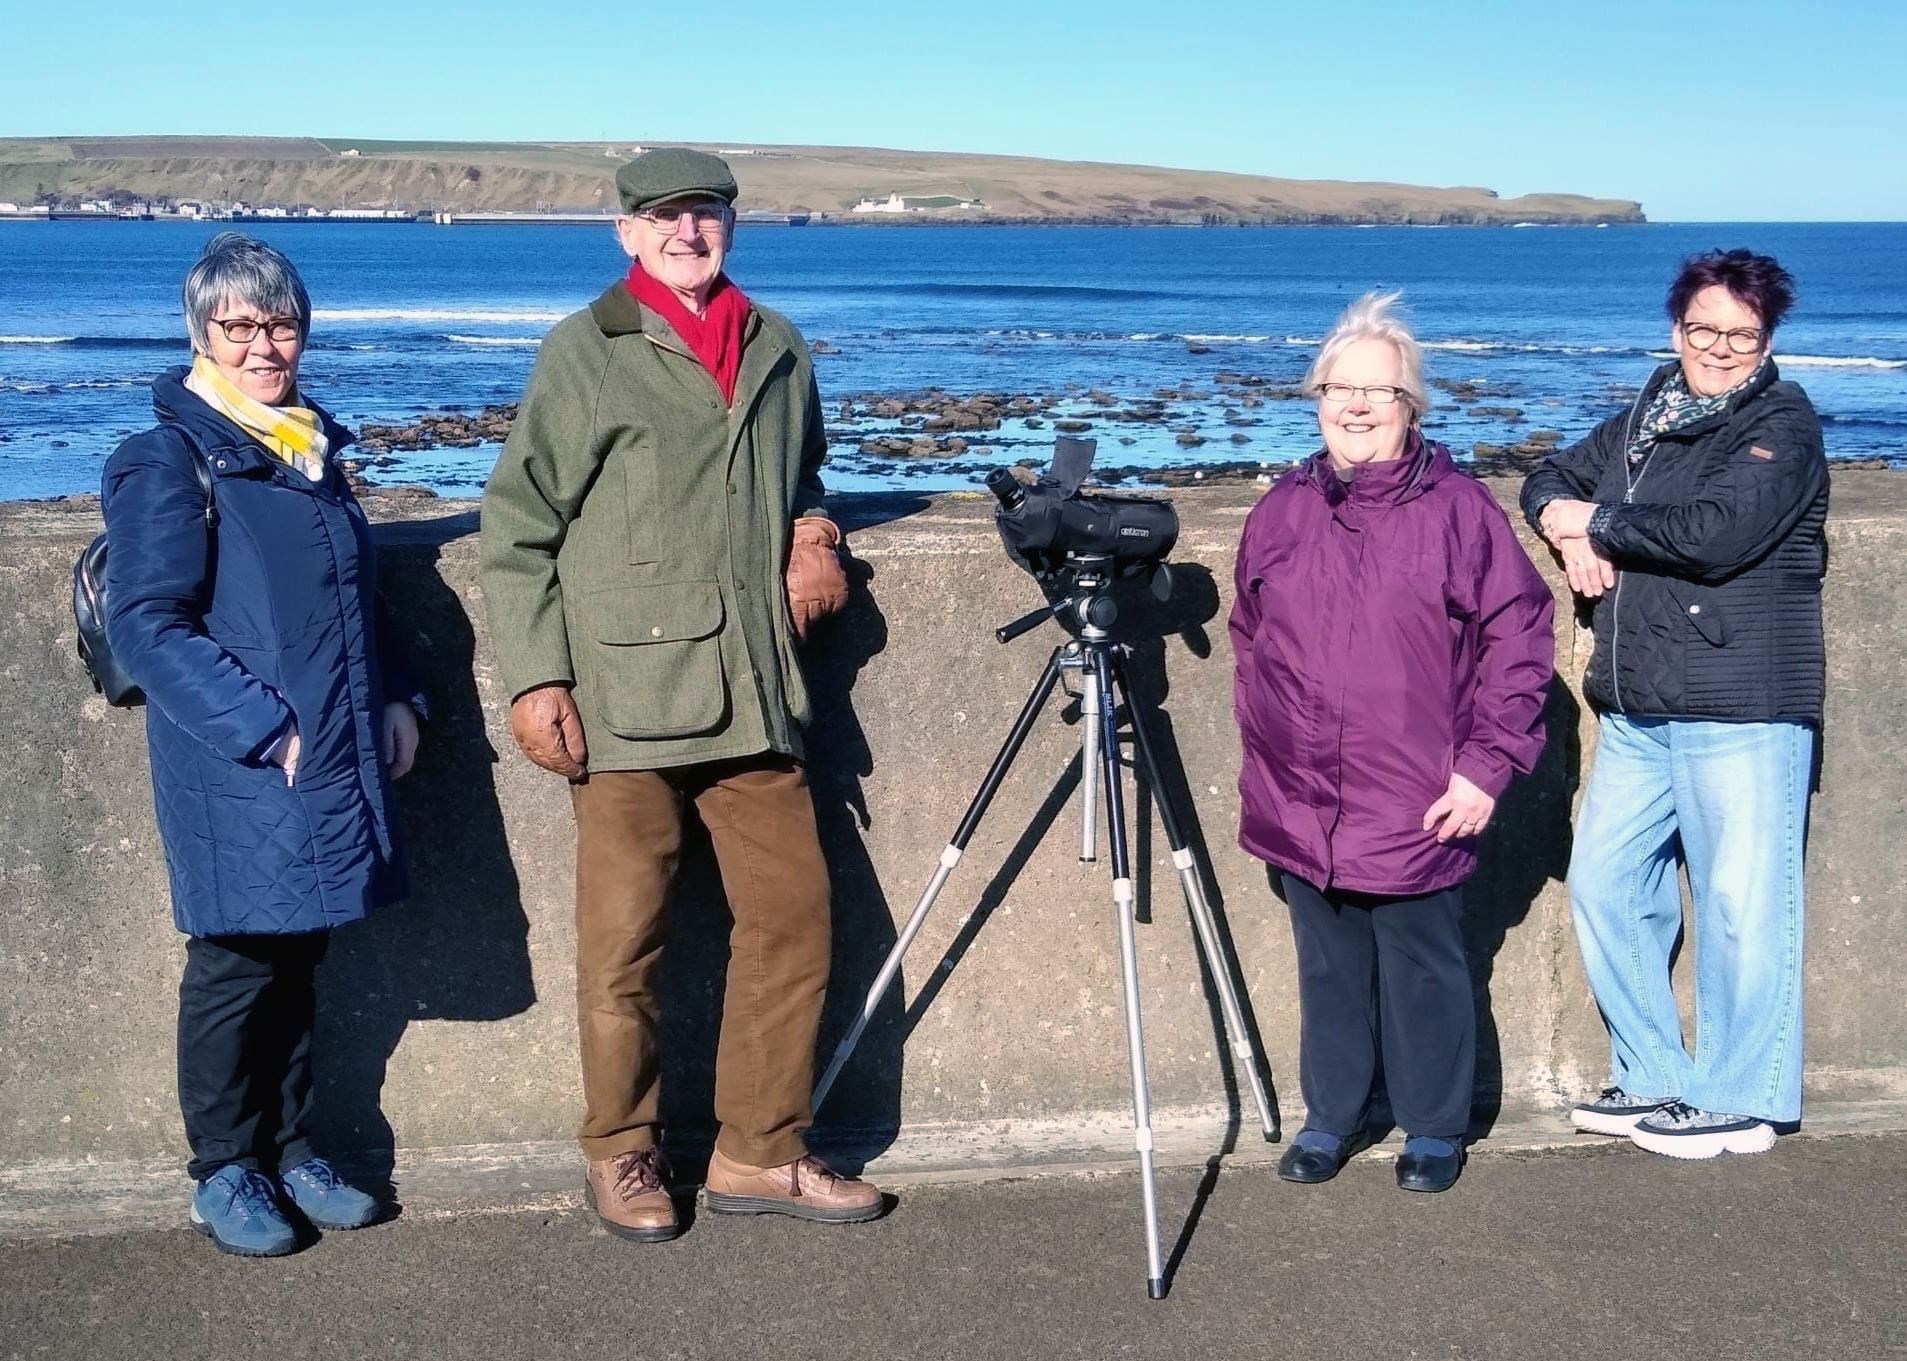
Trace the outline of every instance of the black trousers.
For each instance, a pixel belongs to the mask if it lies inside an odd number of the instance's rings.
[[[1307,1127],[1338,1135],[1350,1135],[1365,1127],[1380,1062],[1394,1118],[1407,1134],[1459,1139],[1466,1132],[1470,1117],[1475,1060],[1475,1018],[1470,977],[1461,934],[1461,886],[1420,897],[1389,897],[1318,888],[1290,874],[1281,875],[1292,922],[1299,975],[1301,1014],[1300,1082],[1308,1113]]]
[[[311,1046],[315,1020],[314,974],[328,947],[328,931],[290,935],[242,935],[188,938],[178,1014],[178,1092],[191,1155],[187,1173],[200,1181],[232,1163],[272,1173],[293,1167],[314,1155],[308,1136],[313,1094]]]

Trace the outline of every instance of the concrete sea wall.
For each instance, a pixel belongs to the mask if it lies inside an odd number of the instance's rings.
[[[338,934],[321,976],[320,1107],[328,1145],[396,1178],[413,1202],[558,1194],[575,1183],[570,1134],[579,1111],[573,1031],[572,830],[564,785],[521,760],[510,743],[476,583],[476,510],[470,504],[380,497],[384,586],[431,681],[437,708],[403,801],[418,893],[410,902]],[[97,520],[86,507],[0,509],[0,1231],[73,1222],[75,1204],[138,1213],[143,1187],[175,1188],[184,1148],[175,1101],[172,1024],[181,959],[151,807],[141,718],[93,697],[74,654],[67,573]],[[1118,961],[1107,865],[1078,864],[1077,737],[1056,700],[1039,723],[818,1125],[827,1142],[892,1171],[1115,1158],[1131,1146]],[[991,629],[1038,602],[1034,584],[1003,556],[979,498],[845,500],[862,583],[854,605],[812,647],[814,787],[835,879],[837,960],[822,1057],[843,1030],[1060,632],[1054,626],[1002,647]],[[1822,789],[1814,804],[1807,935],[1809,1123],[1907,1123],[1907,1018],[1899,1004],[1907,868],[1906,693],[1897,680],[1907,619],[1907,487],[1886,473],[1837,474],[1829,592],[1830,690]],[[1564,608],[1548,751],[1538,772],[1506,796],[1470,899],[1469,941],[1482,1023],[1477,1128],[1504,1140],[1560,1131],[1555,1107],[1603,1078],[1607,1046],[1579,970],[1561,879],[1595,728],[1573,687],[1584,656]],[[1225,629],[1232,552],[1253,488],[1183,491],[1180,588],[1172,606],[1133,615],[1135,685],[1157,705],[1173,796],[1189,814],[1240,969],[1282,1117],[1297,1127],[1296,998],[1288,927],[1260,866],[1235,848],[1237,750]],[[1130,788],[1150,1075],[1169,1154],[1200,1158],[1219,1148],[1240,1096],[1151,798]],[[689,1152],[707,1134],[726,913],[704,848],[684,875],[670,970],[665,1114]]]

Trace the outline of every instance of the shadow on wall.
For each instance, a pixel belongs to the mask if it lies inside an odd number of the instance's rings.
[[[870,565],[850,559],[854,590],[847,610],[820,625],[802,660],[814,710],[808,738],[808,771],[832,892],[833,969],[817,1049],[817,1072],[844,1033],[896,937],[892,913],[862,838],[872,821],[861,783],[873,771],[872,751],[854,707],[852,691],[864,666],[887,646],[887,623],[868,587],[873,575]],[[690,810],[666,947],[669,963],[661,979],[663,1069],[660,1112],[670,1155],[686,1178],[697,1176],[714,1141],[714,1078],[731,922],[709,839]],[[845,1170],[855,1171],[892,1143],[900,1124],[901,1040],[897,986],[869,1028],[818,1118],[814,1144]]]
[[[443,542],[474,531],[474,516],[406,527],[430,532],[431,542],[384,546],[383,590],[400,635],[425,675],[432,709],[414,770],[398,787],[411,873],[412,897],[338,933],[321,973],[316,1057],[321,1146],[345,1155],[351,1166],[388,1192],[396,1135],[380,1104],[387,1066],[409,1023],[420,1020],[496,1021],[524,1012],[535,1002],[525,916],[496,791],[497,753],[489,742],[474,676],[474,635],[463,603],[434,568]]]
[[[1130,647],[1127,669],[1131,703],[1138,705],[1146,718],[1164,788],[1152,790],[1134,753],[1138,782],[1132,859],[1139,910],[1189,911],[1175,875],[1155,885],[1151,874],[1155,858],[1153,839],[1164,835],[1152,804],[1163,799],[1175,810],[1202,881],[1226,961],[1237,961],[1223,893],[1213,872],[1209,841],[1193,788],[1182,760],[1170,709],[1169,640],[1175,638],[1199,662],[1209,659],[1214,648],[1207,627],[1217,618],[1221,604],[1218,586],[1209,569],[1194,563],[1174,563],[1171,598],[1161,604],[1145,592],[1130,589],[1119,593],[1121,616],[1116,632]],[[1215,964],[1199,951],[1200,975],[1227,1102],[1227,1132],[1220,1154],[1233,1151],[1242,1120],[1257,1121],[1256,1109],[1245,1110],[1241,1094],[1244,1075],[1237,1071],[1226,1036],[1223,1012],[1211,972]],[[1276,1087],[1250,994],[1234,969],[1233,980],[1250,1042],[1266,1066],[1264,1074],[1274,1131],[1280,1124]],[[1218,832],[1228,842],[1237,830],[1228,825]]]
[[[1545,717],[1550,737],[1535,771],[1511,784],[1483,841],[1478,870],[1466,889],[1463,925],[1477,1017],[1476,1073],[1470,1137],[1477,1140],[1489,1134],[1501,1112],[1504,1084],[1501,1045],[1489,994],[1495,965],[1509,932],[1524,921],[1547,881],[1565,879],[1572,840],[1570,813],[1583,770],[1579,704],[1560,676],[1552,679]]]

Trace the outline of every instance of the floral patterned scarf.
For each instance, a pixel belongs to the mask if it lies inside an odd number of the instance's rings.
[[[1692,425],[1723,410],[1735,396],[1756,381],[1769,360],[1769,355],[1765,354],[1757,366],[1741,381],[1720,394],[1702,396],[1692,392],[1679,365],[1652,397],[1636,426],[1627,449],[1627,459],[1632,466],[1640,463],[1663,436]]]

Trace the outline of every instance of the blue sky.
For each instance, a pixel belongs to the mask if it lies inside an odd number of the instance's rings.
[[[1654,220],[1907,220],[1907,3],[1610,2],[1595,6],[1503,3],[1286,5],[1229,0],[1089,4],[967,0],[957,5],[732,3],[515,4],[339,0],[200,8],[127,0],[44,5],[9,0],[4,26],[12,59],[0,84],[0,135],[226,133],[491,140],[706,140],[890,146],[1158,164],[1300,177],[1484,185],[1507,194],[1553,189],[1639,199]]]

